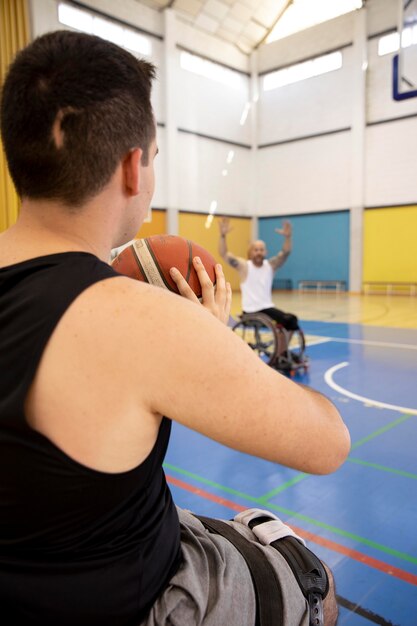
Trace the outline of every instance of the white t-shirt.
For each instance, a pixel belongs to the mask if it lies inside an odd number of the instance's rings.
[[[273,307],[272,296],[272,286],[274,271],[268,260],[264,260],[261,267],[255,266],[251,260],[247,260],[248,271],[247,278],[240,284],[242,296],[242,307],[243,311],[250,313],[256,312],[264,309]]]

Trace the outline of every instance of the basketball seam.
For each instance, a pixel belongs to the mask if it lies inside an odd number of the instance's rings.
[[[153,260],[155,265],[166,288],[172,292],[176,293],[175,292],[174,290],[165,278],[165,277],[157,259],[152,250],[146,238],[144,242],[149,253]]]
[[[145,282],[149,283],[149,280],[144,268],[142,264],[139,256],[136,250],[135,246],[132,246],[132,250],[136,259],[138,265],[141,272],[145,279],[144,283]]]
[[[188,240],[187,239],[187,243],[189,251],[188,270],[187,272],[186,281],[188,284],[191,273],[192,267],[192,245],[190,241]]]

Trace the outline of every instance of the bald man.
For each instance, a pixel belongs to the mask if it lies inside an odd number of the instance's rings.
[[[292,230],[291,223],[285,220],[281,229],[274,229],[277,233],[284,236],[284,242],[281,250],[274,256],[267,259],[267,251],[265,242],[258,240],[251,243],[248,250],[248,259],[241,258],[228,251],[226,237],[232,229],[229,218],[222,218],[219,222],[220,237],[219,242],[219,252],[224,261],[239,272],[242,297],[242,308],[244,313],[265,313],[286,329],[291,332],[299,329],[298,320],[295,315],[281,311],[274,306],[272,299],[272,286],[274,274],[285,262],[291,252],[292,246]]]

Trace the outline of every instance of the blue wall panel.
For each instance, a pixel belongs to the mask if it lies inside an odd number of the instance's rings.
[[[284,218],[291,221],[293,228],[293,251],[283,267],[279,269],[276,275],[276,285],[281,284],[281,280],[291,280],[293,288],[297,288],[299,280],[336,280],[345,281],[347,289],[349,285],[349,210],[336,212],[289,216]],[[281,228],[283,217],[259,218],[259,238],[265,241],[268,249],[268,256],[273,256],[280,250],[283,242],[283,237],[275,232],[275,228]]]

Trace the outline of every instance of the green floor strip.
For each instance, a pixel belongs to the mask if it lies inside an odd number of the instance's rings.
[[[412,415],[403,415],[403,416],[372,433],[360,440],[355,443],[351,446],[351,451],[361,446],[369,441],[386,432],[390,430],[400,424],[406,421],[412,417]]]
[[[213,481],[204,478],[200,476],[183,469],[179,468],[168,463],[164,462],[163,465],[164,468],[193,479],[209,486],[214,487],[220,490],[256,503],[259,504],[261,499],[250,496],[247,494],[219,484]]]
[[[311,475],[307,473],[301,473],[297,475],[292,479],[288,481],[275,489],[260,497],[258,500],[265,503],[270,499],[280,493],[293,486],[297,484]]]
[[[317,527],[322,528],[335,534],[352,540],[359,544],[366,545],[381,552],[392,555],[397,558],[417,565],[417,558],[402,552],[393,549],[350,532],[346,531],[280,506],[255,498],[244,493],[227,487],[218,483],[211,481],[200,476],[167,463],[164,463],[164,468],[193,479],[199,482],[218,489],[223,492],[232,494],[249,501],[265,505],[271,510],[283,513],[287,516],[300,520]]]
[[[314,525],[332,532],[340,536],[351,539],[359,543],[373,548],[401,559],[417,565],[417,557],[415,557],[388,547],[360,536],[327,524],[306,516],[273,504],[268,504],[268,507],[272,509]]]
[[[417,481],[417,475],[412,473],[401,470],[399,470],[381,465],[374,463],[369,462],[353,457],[348,457],[347,461],[357,464],[376,469],[382,471],[413,479]]]

